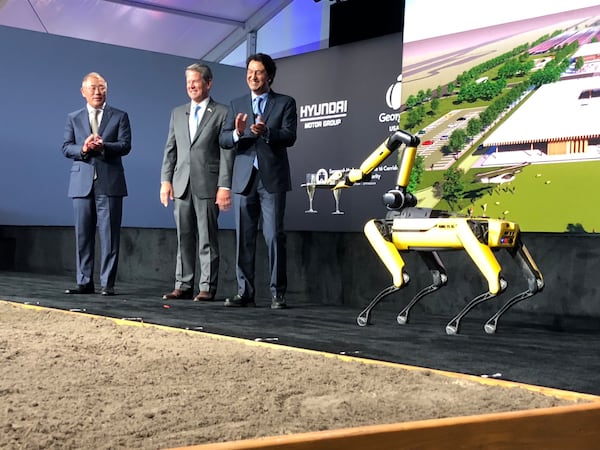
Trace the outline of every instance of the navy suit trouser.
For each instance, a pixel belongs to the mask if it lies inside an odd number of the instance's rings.
[[[244,297],[254,298],[256,293],[255,280],[255,264],[256,242],[260,222],[262,217],[262,233],[265,240],[268,256],[270,275],[270,290],[271,296],[283,296],[287,288],[287,264],[286,237],[284,230],[284,217],[287,192],[270,193],[265,189],[258,175],[254,177],[251,187],[246,194],[233,194],[236,225],[236,254],[237,260],[236,273],[238,285],[238,294]]]
[[[76,281],[80,286],[93,282],[95,255],[95,240],[97,227],[99,237],[101,254],[100,259],[100,280],[102,287],[114,287],[116,279],[120,244],[120,230],[121,226],[123,197],[119,196],[96,195],[92,192],[89,196],[73,198],[73,202],[75,221],[76,247]]]

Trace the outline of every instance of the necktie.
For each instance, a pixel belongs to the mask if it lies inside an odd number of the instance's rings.
[[[99,126],[98,122],[98,118],[100,111],[101,110],[95,109],[92,114],[91,123],[91,129],[93,134],[96,135],[98,134],[98,130]]]
[[[264,98],[259,96],[260,97],[256,97],[253,101],[253,110],[255,117],[255,123],[259,122],[258,121],[258,115],[262,116],[263,112],[264,102]],[[259,168],[257,155],[255,157],[253,162],[253,166],[257,169]]]
[[[263,111],[264,105],[264,98],[262,97],[257,97],[254,99],[253,106],[253,111],[255,115],[255,121],[257,116],[261,115],[262,117],[264,110]]]
[[[195,136],[199,122],[199,114],[201,107],[200,105],[196,105],[194,110],[194,114],[193,121],[191,121],[190,128],[190,136],[193,138]]]
[[[93,109],[95,110],[92,113],[91,124],[91,128],[92,132],[94,135],[98,135],[98,127],[99,129],[98,121],[98,117],[101,110],[97,109]],[[96,180],[97,178],[97,173],[94,165],[94,174],[93,179]]]

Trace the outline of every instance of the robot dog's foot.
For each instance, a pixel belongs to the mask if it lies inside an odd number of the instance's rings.
[[[371,310],[385,297],[401,289],[402,288],[392,285],[383,290],[375,296],[368,306],[361,312],[357,318],[357,324],[362,327],[366,326],[369,322]]]

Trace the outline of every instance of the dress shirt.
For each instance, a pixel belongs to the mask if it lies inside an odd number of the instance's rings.
[[[93,116],[94,116],[96,109],[97,108],[94,108],[88,104],[86,104],[89,118],[90,125],[91,125]],[[101,108],[98,108],[100,112],[99,113],[97,119],[99,128],[101,123],[103,115],[103,112],[105,104],[103,104]]]
[[[189,123],[190,137],[192,140],[196,132],[198,126],[201,121],[204,114],[207,108],[210,99],[208,97],[199,103],[191,102],[190,106],[189,119]],[[196,106],[198,105],[201,107],[196,118],[195,114]]]

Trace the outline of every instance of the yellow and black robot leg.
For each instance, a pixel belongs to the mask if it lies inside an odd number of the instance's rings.
[[[398,314],[397,319],[398,324],[402,325],[408,323],[408,315],[411,308],[418,302],[427,295],[436,291],[447,284],[448,277],[444,266],[437,252],[435,251],[428,252],[422,251],[417,252],[430,271],[432,278],[432,284],[422,289],[416,294],[402,311]]]
[[[493,253],[492,249],[478,238],[474,233],[468,221],[457,222],[457,231],[464,249],[479,269],[486,279],[488,283],[489,290],[473,298],[446,326],[446,334],[453,335],[458,333],[461,319],[476,306],[483,302],[493,298],[505,291],[507,284],[501,274],[501,267]]]
[[[379,292],[357,318],[357,324],[360,326],[366,326],[369,322],[371,311],[383,298],[399,290],[409,282],[410,278],[403,270],[405,263],[392,241],[385,238],[389,235],[389,225],[383,220],[378,220],[372,219],[364,226],[364,232],[371,245],[392,276],[393,280],[393,284]]]
[[[516,244],[513,248],[507,249],[513,258],[520,266],[527,279],[528,285],[528,289],[513,296],[484,324],[484,331],[488,334],[494,334],[496,330],[499,317],[517,303],[534,295],[542,291],[544,286],[544,281],[542,275],[525,245],[523,244],[519,235]]]

